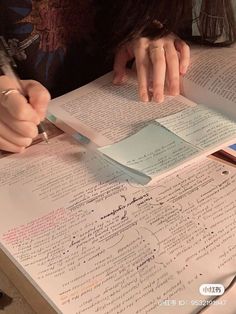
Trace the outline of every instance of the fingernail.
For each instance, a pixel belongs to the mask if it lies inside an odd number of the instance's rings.
[[[126,76],[124,75],[116,75],[113,80],[113,84],[118,84],[116,85],[123,84],[126,80]]]
[[[188,66],[184,65],[186,66],[182,66],[180,70],[180,74],[183,75],[185,75],[187,71]]]
[[[118,77],[114,77],[113,80],[113,84],[118,84],[119,82],[119,81]]]
[[[44,120],[46,116],[46,112],[42,114],[40,114],[40,122]]]
[[[20,154],[24,152],[25,151],[25,147],[21,147],[21,149],[19,151]]]
[[[153,100],[158,103],[160,103],[164,101],[164,96],[159,94],[155,94],[153,97]]]
[[[29,147],[32,143],[33,139],[31,138],[29,138],[29,141],[27,146],[25,147]]]
[[[39,111],[38,112],[38,116],[39,114],[40,121],[44,120],[47,112],[47,110],[41,110]]]
[[[179,90],[175,89],[171,90],[173,89],[170,89],[170,95],[172,96],[176,96],[180,94]]]
[[[148,93],[144,93],[140,95],[141,100],[144,102],[148,102],[149,100],[149,98],[147,94]]]
[[[38,125],[41,121],[41,115],[39,113],[39,115],[35,120],[36,125]]]

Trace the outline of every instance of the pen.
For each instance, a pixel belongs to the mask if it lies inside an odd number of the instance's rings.
[[[21,94],[27,98],[27,96],[25,92],[21,82],[19,78],[13,69],[12,65],[16,67],[16,65],[9,52],[8,46],[5,40],[1,35],[0,38],[0,68],[3,74],[9,77],[14,80],[17,87],[17,89]],[[48,143],[48,136],[46,132],[42,123],[41,123],[36,127],[38,128],[38,132],[45,142]]]

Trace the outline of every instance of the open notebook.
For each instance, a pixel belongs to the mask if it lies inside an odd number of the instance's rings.
[[[199,288],[204,284],[228,286],[235,274],[235,262],[236,240],[235,232],[236,176],[236,169],[209,159],[185,167],[160,180],[153,186],[141,186],[125,173],[112,166],[103,158],[98,150],[86,149],[68,136],[62,135],[50,140],[50,144],[39,143],[31,147],[23,154],[14,154],[0,160],[0,248],[5,254],[4,270],[38,313],[89,314],[143,314],[147,313],[154,314],[195,314],[211,301],[214,296],[201,294]],[[32,288],[26,289],[23,281],[17,286],[17,276],[11,276],[10,261],[21,271],[31,284],[51,306],[50,311],[42,309],[31,295]],[[218,301],[211,305],[213,313],[234,313],[234,300],[228,301],[224,293]],[[0,254],[0,267],[2,267],[2,254]]]

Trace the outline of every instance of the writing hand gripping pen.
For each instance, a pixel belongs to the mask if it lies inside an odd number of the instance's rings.
[[[14,70],[13,69],[12,65],[13,61],[6,48],[6,43],[2,37],[0,37],[0,68],[3,74],[7,76],[13,80],[15,85],[17,89],[12,89],[2,92],[2,94],[6,96],[12,92],[20,92],[27,100],[28,98],[26,91],[25,93],[24,87],[21,82],[21,81]],[[48,137],[46,132],[42,123],[41,123],[36,127],[38,128],[38,132],[45,142],[48,143]]]

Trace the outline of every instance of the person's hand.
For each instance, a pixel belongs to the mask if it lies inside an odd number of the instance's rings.
[[[116,53],[114,64],[114,73],[113,84],[123,84],[126,80],[126,68],[127,62],[135,58],[136,69],[137,71],[139,97],[143,101],[148,101],[152,98],[155,102],[162,102],[164,99],[164,92],[165,84],[167,85],[168,93],[171,95],[178,95],[180,91],[180,76],[185,74],[188,68],[190,61],[190,48],[185,42],[172,33],[164,37],[152,40],[144,37],[139,39],[134,40],[123,46]]]
[[[33,139],[38,135],[37,125],[45,118],[47,108],[50,96],[47,90],[38,82],[31,80],[22,80],[22,85],[27,94],[28,100],[17,91],[17,88],[13,80],[5,76],[0,76],[0,150],[3,150],[11,152],[22,152],[25,148],[31,144]]]

